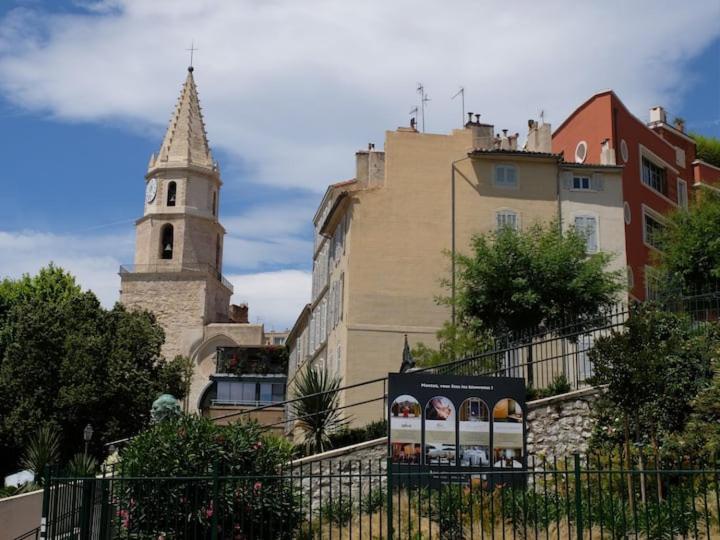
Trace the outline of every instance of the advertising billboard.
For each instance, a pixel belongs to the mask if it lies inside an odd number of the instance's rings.
[[[461,470],[524,469],[526,465],[525,417],[525,383],[523,378],[438,375],[413,372],[400,374],[389,374],[388,401],[389,435],[388,439],[389,455],[394,467],[413,466],[423,469],[436,469],[440,467]]]

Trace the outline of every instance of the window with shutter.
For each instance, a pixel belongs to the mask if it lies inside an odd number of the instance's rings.
[[[516,188],[518,183],[517,174],[517,168],[513,165],[496,165],[494,168],[494,183],[496,187],[507,188]]]
[[[504,210],[496,212],[496,230],[499,231],[505,227],[508,227],[518,231],[518,216],[516,212],[509,210]]]
[[[598,237],[597,218],[594,216],[576,216],[574,219],[574,223],[576,231],[585,238],[586,244],[586,251],[589,253],[596,253],[598,250]]]
[[[688,201],[687,184],[684,180],[677,178],[677,192],[678,206],[684,209],[688,209]]]
[[[657,219],[643,208],[643,234],[644,242],[649,246],[659,250],[661,249],[660,244],[661,237],[665,227],[664,223]]]

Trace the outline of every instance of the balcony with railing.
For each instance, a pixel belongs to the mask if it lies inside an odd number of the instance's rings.
[[[288,364],[288,354],[286,346],[278,346],[269,345],[265,346],[227,347],[218,347],[216,355],[216,374],[237,375],[280,375],[287,376]]]
[[[119,271],[119,275],[128,274],[159,273],[168,273],[189,272],[209,274],[213,276],[232,292],[234,291],[232,284],[212,265],[205,263],[183,263],[170,260],[166,262],[153,264],[125,264],[120,266]]]

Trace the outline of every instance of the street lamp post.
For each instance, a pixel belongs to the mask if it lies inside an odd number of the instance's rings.
[[[93,429],[91,425],[92,424],[87,424],[84,429],[83,433],[84,445],[84,453],[86,457],[88,453],[88,446],[93,434]]]

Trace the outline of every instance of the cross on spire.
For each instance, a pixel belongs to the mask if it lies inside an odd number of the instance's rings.
[[[192,71],[193,69],[193,62],[194,52],[200,49],[194,48],[194,41],[193,41],[190,48],[185,50],[190,51],[190,59],[189,70]]]

